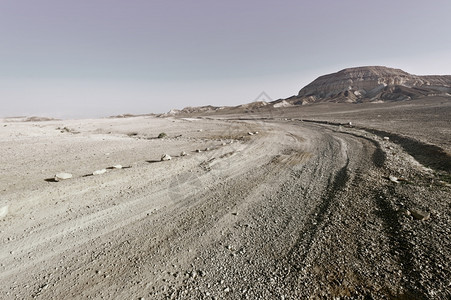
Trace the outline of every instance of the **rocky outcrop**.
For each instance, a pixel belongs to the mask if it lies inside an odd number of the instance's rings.
[[[430,95],[447,94],[451,93],[451,76],[447,75],[441,76],[423,76],[413,75],[399,69],[377,66],[361,67],[344,69],[338,72],[322,76],[318,78],[300,90],[299,94],[288,101],[294,104],[302,104],[327,101],[330,102],[357,102],[381,100],[405,100],[417,98]]]

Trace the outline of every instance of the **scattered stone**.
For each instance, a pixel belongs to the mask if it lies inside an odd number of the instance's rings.
[[[211,149],[208,147],[204,149],[206,150],[204,151],[209,151]]]
[[[389,141],[389,137],[383,137],[384,142],[385,141]]]
[[[256,135],[260,133],[257,131],[254,132],[255,136]]]
[[[55,175],[54,179],[55,181],[59,181],[66,180],[72,178],[72,174],[68,173],[59,173]]]
[[[227,286],[224,290],[225,293],[229,293],[230,292],[230,288],[228,287]]]
[[[348,122],[348,125],[351,126],[353,125],[352,122]]]
[[[222,144],[222,146],[226,146],[227,145],[224,141]]]
[[[401,211],[400,212],[405,215],[408,216],[412,215],[411,214],[411,212],[407,209],[403,208],[399,210]]]
[[[107,170],[105,169],[100,169],[102,170],[97,170],[92,173],[94,175],[101,175],[107,172]]]
[[[427,212],[419,210],[414,209],[410,209],[410,212],[413,217],[418,220],[428,220],[430,217],[430,212]]]
[[[194,150],[198,153],[200,153],[202,151],[199,149]]]
[[[248,135],[254,135],[254,133],[250,132],[248,132]]]
[[[398,178],[394,176],[390,175],[389,178],[390,181],[395,183],[399,183]]]
[[[122,165],[114,165],[113,168],[116,169],[122,169],[123,168]]]
[[[181,156],[187,156],[188,154],[184,151],[182,151],[180,155]]]
[[[7,213],[8,215],[9,209],[9,205],[5,205],[5,206],[0,207],[0,219],[6,217]]]
[[[168,161],[172,159],[170,155],[167,154],[163,154],[161,157],[161,161]]]
[[[202,132],[203,130],[204,129],[199,129],[198,132]]]
[[[160,139],[166,137],[167,135],[167,134],[163,132],[159,134],[158,137]]]

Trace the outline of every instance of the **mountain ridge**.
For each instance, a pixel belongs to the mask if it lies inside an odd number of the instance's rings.
[[[339,103],[386,102],[410,100],[430,96],[451,96],[451,75],[419,75],[411,74],[400,69],[381,66],[363,66],[343,69],[337,72],[320,76],[310,83],[302,88],[297,94],[285,99],[280,99],[268,102],[262,101],[256,101],[232,107],[222,106],[217,107],[209,105],[198,107],[186,107],[180,110],[172,110],[165,115],[200,113],[208,113],[221,111],[227,108],[234,111],[258,109],[264,107],[268,107],[277,108],[326,102]]]

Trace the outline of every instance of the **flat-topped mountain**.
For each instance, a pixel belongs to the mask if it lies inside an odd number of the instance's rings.
[[[451,94],[451,75],[434,75],[422,76],[410,74],[402,70],[379,66],[368,66],[366,67],[347,68],[338,72],[321,76],[300,90],[297,96],[286,99],[293,104],[303,104],[315,102],[354,102],[396,100],[407,100],[432,95]]]

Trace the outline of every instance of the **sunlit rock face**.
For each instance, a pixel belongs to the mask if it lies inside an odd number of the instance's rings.
[[[434,94],[442,94],[451,93],[451,76],[447,75],[441,76],[436,75],[432,76],[420,76],[410,74],[402,70],[379,66],[369,66],[344,69],[338,72],[322,76],[318,78],[300,90],[299,94],[293,100],[299,104],[327,101],[336,102],[352,102],[386,100],[406,100]]]

